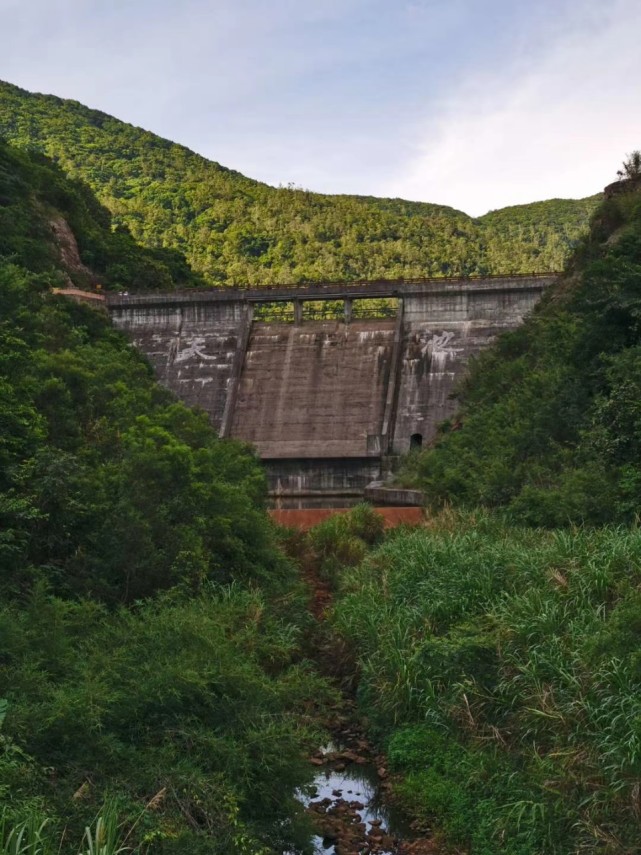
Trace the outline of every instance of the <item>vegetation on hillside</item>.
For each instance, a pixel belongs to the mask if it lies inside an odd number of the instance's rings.
[[[121,846],[152,855],[269,855],[303,844],[307,834],[293,795],[309,774],[303,751],[314,736],[309,721],[329,691],[303,656],[309,615],[294,565],[282,553],[264,509],[265,483],[258,462],[246,447],[215,437],[203,414],[185,408],[154,383],[148,366],[96,310],[53,296],[51,286],[68,281],[124,288],[193,283],[177,248],[209,282],[495,271],[515,259],[524,271],[565,256],[593,204],[557,202],[491,213],[477,222],[448,209],[389,200],[326,197],[263,186],[81,105],[1,87],[0,125],[20,146],[48,151],[58,162],[0,145],[0,799],[0,853],[94,852],[101,833],[111,839],[110,855]],[[641,544],[636,521],[641,498],[641,193],[619,191],[601,205],[565,276],[527,323],[476,360],[462,394],[462,428],[446,429],[436,447],[410,457],[403,477],[424,487],[435,506],[448,502],[476,509],[444,512],[420,530],[383,533],[381,520],[364,506],[284,542],[336,602],[319,642],[334,633],[332,666],[349,674],[370,727],[387,751],[398,797],[414,816],[455,847],[479,855],[566,855],[570,852],[628,855],[638,850],[641,781],[639,636]],[[72,230],[80,261],[61,248],[61,221]],[[116,227],[80,178],[95,187],[121,224]]]
[[[300,189],[269,187],[197,155],[187,149],[75,102],[27,92],[9,84],[0,83],[0,132],[13,144],[49,155],[68,174],[87,183],[113,214],[116,225],[127,227],[136,240],[155,251],[172,249],[184,254],[192,268],[209,283],[254,284],[520,272],[559,271],[585,229],[598,197],[576,201],[554,200],[497,211],[475,220],[463,213],[443,206],[369,197],[321,195]],[[156,287],[167,287],[163,278]]]
[[[145,249],[137,244],[125,226],[112,227],[111,215],[82,181],[66,179],[60,167],[38,152],[22,152],[0,140],[0,257],[35,272],[58,273],[59,284],[71,283],[83,288],[99,285],[109,288],[169,288],[199,283],[182,256],[174,250],[160,249]]]
[[[305,622],[305,600],[293,567],[283,558],[264,508],[265,482],[258,460],[241,444],[218,440],[203,413],[189,410],[156,385],[148,365],[111,326],[106,314],[51,293],[69,274],[48,224],[52,216],[72,223],[83,255],[105,253],[105,272],[120,259],[133,279],[155,259],[122,233],[112,236],[100,205],[48,164],[1,148],[0,153],[1,236],[0,283],[0,797],[0,852],[77,852],[86,826],[98,835],[95,819],[106,802],[122,827],[120,839],[137,852],[246,854],[281,851],[302,835],[294,792],[310,774],[303,755],[311,735],[307,716],[327,691],[302,658],[301,640]],[[41,842],[22,850],[16,841],[36,834],[46,818]]]
[[[583,852],[625,855],[638,851],[641,777],[641,677],[639,665],[641,539],[637,528],[641,496],[641,386],[641,196],[635,179],[623,184],[602,204],[568,271],[523,328],[503,336],[475,362],[462,391],[462,427],[447,427],[435,447],[407,459],[403,477],[425,488],[434,507],[449,503],[469,509],[442,511],[418,531],[389,534],[382,545],[370,547],[347,520],[318,527],[308,539],[307,551],[336,589],[336,603],[330,621],[345,669],[357,679],[359,706],[388,753],[398,798],[420,822],[434,829],[443,842],[476,855],[564,855]]]
[[[446,429],[435,447],[410,460],[402,477],[424,487],[432,504],[506,506],[518,520],[537,525],[563,525],[569,522],[630,522],[638,515],[641,499],[641,194],[632,182],[628,192],[618,192],[604,202],[595,215],[590,232],[576,252],[570,270],[522,327],[499,338],[495,346],[475,360],[460,393],[461,410],[456,431]]]

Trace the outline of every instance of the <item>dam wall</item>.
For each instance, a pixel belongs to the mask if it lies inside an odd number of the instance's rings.
[[[235,302],[226,302],[218,304],[196,303],[169,305],[159,310],[157,306],[143,304],[134,306],[113,305],[108,301],[108,308],[114,325],[127,333],[133,345],[147,357],[158,379],[188,405],[201,408],[207,412],[214,427],[221,430],[229,393],[233,368],[242,344],[243,331],[248,319],[248,306]]]
[[[226,288],[181,292],[107,296],[107,306],[113,321],[148,358],[160,382],[190,406],[203,408],[220,435],[251,443],[266,465],[270,493],[288,507],[300,507],[304,498],[312,504],[327,496],[357,498],[368,483],[382,477],[388,457],[407,453],[413,447],[428,445],[435,437],[439,423],[455,414],[457,405],[452,393],[470,358],[488,345],[498,333],[517,327],[556,277],[539,275],[471,279],[280,286],[263,289]],[[331,318],[305,319],[304,304],[342,306],[343,310]],[[354,308],[370,305],[374,307],[370,316],[357,315]],[[393,314],[386,318],[380,308],[385,299]],[[281,307],[271,318],[265,308]]]
[[[404,298],[403,341],[398,396],[392,446],[394,454],[408,453],[413,436],[417,444],[429,444],[435,437],[439,424],[456,413],[457,403],[452,394],[465,371],[468,360],[490,344],[497,335],[504,331],[516,328],[535,306],[542,294],[541,282],[526,280],[499,288],[495,287],[498,283],[480,283],[476,288],[462,289],[457,293],[410,295]]]
[[[346,323],[338,321],[318,321],[300,324],[254,323],[250,337],[235,408],[232,435],[253,444],[261,457],[267,459],[352,458],[381,457],[380,437],[396,322],[382,320]]]

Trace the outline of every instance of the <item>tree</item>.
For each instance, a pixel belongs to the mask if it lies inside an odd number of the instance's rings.
[[[635,150],[628,155],[627,156],[627,160],[623,162],[623,168],[617,171],[617,174],[620,180],[634,179],[635,178],[641,177],[641,150]]]

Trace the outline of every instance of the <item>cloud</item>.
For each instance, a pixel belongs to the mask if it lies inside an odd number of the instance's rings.
[[[292,0],[115,0],[0,0],[0,76],[28,89],[70,97],[182,143],[212,159],[273,184],[291,182],[319,191],[387,195],[446,203],[475,214],[508,204],[555,196],[591,195],[611,179],[625,153],[641,145],[641,53],[637,45],[641,24],[641,5],[635,0],[540,0],[535,4],[522,0],[320,0],[305,4]]]
[[[455,93],[444,97],[430,117],[404,134],[404,143],[413,149],[407,161],[393,178],[376,186],[375,193],[450,204],[476,216],[491,208],[554,197],[580,197],[592,194],[612,180],[624,154],[641,146],[641,55],[637,42],[641,27],[641,5],[635,0],[620,0],[608,6],[591,2],[575,2],[566,8],[566,14],[551,18],[546,40],[541,40],[536,51],[525,52],[506,63],[502,71],[466,80]]]

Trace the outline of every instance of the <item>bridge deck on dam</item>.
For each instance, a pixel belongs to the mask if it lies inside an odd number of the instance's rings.
[[[440,422],[452,416],[457,408],[452,394],[469,358],[487,346],[498,333],[517,327],[556,277],[552,275],[523,276],[324,284],[311,286],[280,286],[262,289],[221,288],[184,292],[108,295],[107,306],[115,325],[148,357],[160,381],[190,405],[202,407],[220,433],[252,443],[266,463],[271,492],[280,496],[359,495],[369,481],[380,478],[384,457],[406,453],[413,445],[430,443]],[[355,318],[354,301],[396,297],[397,317]],[[304,303],[343,300],[344,314],[331,320],[305,320]],[[263,319],[260,304],[290,304],[291,322]]]
[[[543,288],[558,277],[558,273],[534,273],[485,276],[415,278],[411,279],[377,280],[286,285],[267,285],[255,288],[236,286],[213,287],[165,292],[149,292],[132,294],[110,293],[106,295],[108,306],[112,309],[119,307],[177,305],[228,302],[244,302],[259,303],[302,300],[311,301],[353,298],[360,299],[436,294],[457,294],[468,290],[492,292],[538,284]]]

